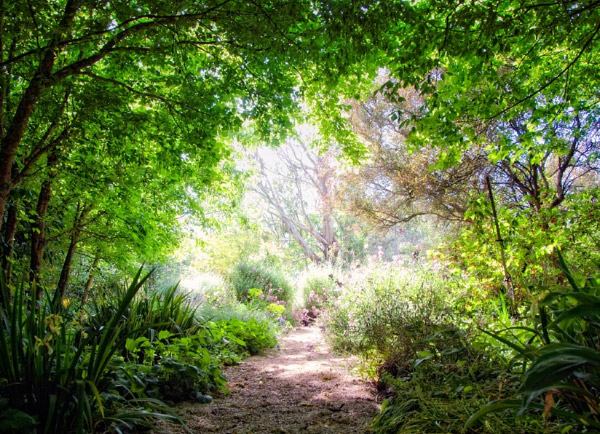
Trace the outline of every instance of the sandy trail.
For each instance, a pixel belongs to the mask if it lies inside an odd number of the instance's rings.
[[[349,373],[350,360],[333,355],[326,344],[318,327],[295,328],[280,340],[280,349],[270,351],[266,355],[251,357],[240,364],[226,369],[225,374],[229,382],[230,394],[207,405],[188,404],[181,407],[181,413],[192,432],[227,433],[236,434],[251,433],[368,433],[368,424],[377,411],[373,390],[369,385]]]

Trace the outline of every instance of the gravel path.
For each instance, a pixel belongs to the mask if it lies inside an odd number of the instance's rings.
[[[318,327],[295,328],[280,340],[280,349],[271,351],[263,356],[254,356],[235,366],[227,368],[225,373],[229,383],[230,395],[217,399],[210,405],[188,404],[181,407],[181,413],[193,433],[229,433],[233,434],[252,433],[368,433],[368,424],[378,410],[372,387],[348,373],[351,360],[333,355],[326,344]]]

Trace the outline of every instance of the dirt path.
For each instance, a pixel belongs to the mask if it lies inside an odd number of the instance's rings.
[[[274,350],[263,356],[251,357],[237,366],[227,368],[226,373],[231,393],[227,397],[215,399],[214,403],[206,405],[192,404],[182,407],[182,414],[193,432],[228,433],[234,434],[249,433],[365,433],[371,418],[378,412],[371,387],[349,373],[349,360],[333,355],[324,341],[319,327],[296,328],[280,340],[280,350]]]

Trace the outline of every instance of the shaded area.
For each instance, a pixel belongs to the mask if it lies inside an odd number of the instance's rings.
[[[333,355],[325,343],[318,327],[296,328],[281,340],[281,348],[263,356],[252,357],[240,365],[228,368],[226,372],[231,392],[229,396],[216,399],[211,405],[189,404],[181,407],[181,413],[193,432],[234,433],[368,433],[368,425],[378,409],[372,388],[366,383],[351,375],[348,370],[351,360]],[[172,432],[178,432],[182,428],[174,428]]]

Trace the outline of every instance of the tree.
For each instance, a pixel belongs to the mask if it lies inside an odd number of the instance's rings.
[[[302,41],[319,33],[324,24],[308,2],[277,2],[261,3],[229,0],[202,2],[180,0],[166,3],[146,2],[125,5],[100,1],[56,1],[33,6],[20,2],[3,3],[0,12],[0,51],[2,94],[0,101],[0,216],[4,214],[10,194],[30,167],[59,143],[79,122],[68,122],[68,105],[93,113],[96,102],[126,95],[137,101],[128,108],[152,110],[157,106],[167,107],[186,134],[196,134],[195,142],[209,141],[237,126],[245,119],[251,119],[257,132],[274,139],[289,124],[288,119],[294,105],[298,73],[302,68],[311,69],[310,54],[320,60],[324,49]],[[87,94],[70,90],[92,83],[101,93],[90,99]]]
[[[485,154],[480,148],[464,153],[459,163],[451,167],[441,168],[436,166],[440,157],[440,150],[429,146],[412,150],[406,140],[410,130],[394,121],[393,116],[399,105],[391,103],[380,93],[363,103],[354,101],[350,119],[355,130],[366,144],[370,156],[354,171],[349,171],[344,178],[344,196],[354,211],[380,226],[387,228],[407,223],[416,218],[431,216],[447,221],[461,222],[471,197],[481,188],[481,178],[490,168]],[[418,111],[423,102],[416,91],[409,89],[402,91],[402,109],[408,111]]]
[[[593,261],[585,252],[595,239],[595,226],[586,218],[596,212],[577,214],[574,210],[583,208],[581,201],[595,196],[595,191],[577,192],[578,185],[593,185],[597,177],[597,160],[598,76],[597,72],[600,5],[594,1],[572,2],[531,2],[518,0],[509,2],[471,1],[456,5],[438,1],[396,2],[387,5],[400,17],[389,28],[383,39],[387,40],[388,65],[392,76],[381,89],[397,107],[394,116],[399,126],[407,128],[406,142],[409,148],[436,148],[438,153],[438,168],[458,166],[466,154],[483,151],[489,160],[489,170],[497,195],[502,238],[508,239],[509,265],[518,273],[529,272],[521,287],[554,285],[558,276],[557,257],[553,250],[560,245],[588,268]],[[462,241],[452,247],[453,253],[467,268],[489,275],[501,267],[486,255],[498,236],[490,229],[489,199],[481,197],[473,201],[466,218],[474,225],[463,232]],[[407,110],[401,90],[415,88],[422,102],[418,110]]]
[[[308,2],[194,1],[117,3],[100,1],[56,0],[42,4],[0,2],[0,226],[3,244],[3,268],[8,272],[16,269],[47,285],[57,280],[60,294],[65,292],[76,252],[89,256],[91,264],[101,259],[123,268],[134,257],[155,261],[178,236],[176,217],[188,213],[202,214],[199,204],[208,191],[235,174],[228,160],[232,138],[237,135],[243,140],[278,141],[288,131],[304,92],[328,96],[331,110],[336,107],[338,79],[365,56],[341,39],[331,48],[328,39],[340,36],[324,30],[336,24],[336,17],[321,12],[329,7]],[[347,59],[329,59],[328,52],[343,50]],[[329,76],[329,83],[323,84],[317,78]]]
[[[392,103],[379,93],[364,103],[353,102],[351,121],[359,136],[364,139],[371,157],[363,163],[358,171],[350,172],[346,178],[345,196],[352,202],[354,210],[385,227],[405,223],[417,217],[431,215],[447,220],[461,222],[472,198],[484,190],[484,179],[489,175],[502,196],[503,203],[521,207],[526,205],[538,214],[542,208],[553,208],[559,206],[568,194],[582,186],[597,183],[598,163],[597,153],[600,148],[597,129],[600,125],[592,113],[577,114],[552,121],[539,129],[528,123],[530,113],[523,113],[513,120],[490,124],[479,140],[481,145],[463,151],[458,162],[450,165],[440,163],[444,150],[432,145],[415,148],[409,141],[410,128],[392,119],[398,110],[413,113],[422,109],[423,100],[413,89],[401,90],[402,103]]]
[[[495,163],[494,179],[509,203],[518,204],[524,202],[538,214],[543,208],[550,209],[560,206],[569,194],[586,185],[600,185],[598,176],[600,165],[597,154],[600,149],[600,139],[598,135],[600,127],[596,111],[567,114],[556,120],[552,120],[541,126],[536,126],[528,122],[531,113],[524,113],[507,122],[499,122],[487,132],[489,159]],[[506,146],[506,142],[510,142],[510,147]]]
[[[520,0],[500,3],[492,1],[465,2],[457,6],[437,1],[400,2],[388,5],[399,15],[387,32],[389,63],[393,78],[383,86],[393,100],[399,101],[398,89],[414,87],[424,101],[421,110],[413,113],[399,109],[397,120],[413,126],[409,139],[412,144],[438,146],[441,150],[441,156],[448,165],[459,160],[462,151],[485,144],[485,132],[498,123],[508,123],[526,114],[529,129],[551,128],[551,119],[573,118],[593,111],[597,104],[598,75],[595,71],[598,60],[598,38],[600,30],[600,5],[594,1],[572,2],[532,2]],[[544,152],[530,142],[519,148],[520,154],[535,153],[543,156]],[[514,151],[518,148],[509,140],[494,142],[501,147],[500,154]]]
[[[275,223],[275,227],[280,226],[298,245],[307,259],[314,262],[335,261],[340,248],[336,233],[336,220],[335,206],[337,187],[335,154],[333,150],[320,154],[311,148],[301,139],[290,141],[284,146],[264,156],[257,152],[254,157],[258,166],[259,176],[254,189],[266,203],[268,214]]]

